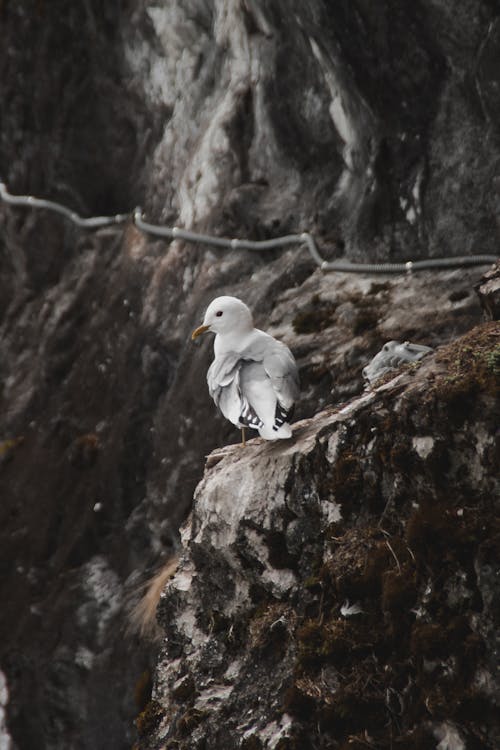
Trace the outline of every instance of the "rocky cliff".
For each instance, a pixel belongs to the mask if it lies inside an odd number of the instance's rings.
[[[184,548],[179,570],[162,595],[159,620],[167,636],[159,663],[154,700],[139,717],[140,748],[272,748],[304,750],[321,747],[495,748],[500,740],[498,661],[499,545],[498,508],[499,340],[500,324],[485,324],[341,408],[331,407],[296,425],[290,444],[268,444],[259,439],[212,454],[195,495],[193,512],[183,530]]]
[[[158,667],[155,699],[139,719],[138,729],[154,738],[137,745],[142,748],[247,748],[388,747],[495,748],[500,740],[498,663],[499,531],[498,525],[499,323],[483,325],[342,408],[330,408],[297,425],[289,445],[266,443],[259,439],[212,454],[195,496],[193,512],[183,530],[184,550],[178,572],[166,589],[160,605],[160,622],[167,636]]]
[[[299,420],[359,396],[363,389],[362,368],[387,339],[405,339],[435,347],[449,343],[482,322],[482,310],[473,291],[481,271],[461,270],[396,277],[322,275],[305,252],[292,248],[264,253],[215,250],[201,245],[150,239],[132,224],[85,233],[53,213],[0,205],[0,665],[6,730],[17,748],[130,748],[136,732],[133,721],[149,701],[157,647],[125,633],[142,586],[177,546],[178,531],[192,505],[193,490],[203,476],[204,455],[239,436],[214,413],[203,379],[210,358],[209,343],[193,347],[188,336],[207,304],[218,293],[240,295],[255,311],[257,324],[286,341],[299,359],[303,389]],[[496,2],[0,2],[0,177],[13,193],[34,194],[61,202],[84,215],[130,212],[140,204],[151,221],[255,240],[305,230],[315,232],[323,256],[373,261],[498,252],[498,61],[500,20]],[[275,471],[291,472],[282,462],[302,454],[301,430],[312,431],[304,456],[315,456],[321,442],[314,426],[300,428],[296,449],[288,447]],[[277,538],[284,581],[300,580],[289,555],[302,559],[298,541],[289,549]],[[327,465],[304,458],[305,487],[314,487]],[[311,547],[323,549],[326,562],[328,539],[320,537],[320,509]],[[296,630],[320,615],[296,610]],[[411,565],[406,552],[388,539],[402,568]],[[209,482],[235,459],[232,453],[202,481]],[[438,463],[424,462],[433,481],[439,481]],[[259,564],[259,530],[249,581]],[[421,572],[411,572],[420,598]],[[380,524],[387,534],[404,535],[389,525]],[[441,719],[426,718],[431,734]],[[466,418],[460,430],[473,443]],[[336,615],[332,598],[325,624]],[[405,435],[393,433],[394,451]],[[353,483],[369,481],[354,470]],[[368,596],[368,618],[377,610]]]

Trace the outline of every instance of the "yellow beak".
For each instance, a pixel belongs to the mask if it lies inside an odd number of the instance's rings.
[[[194,340],[202,334],[210,329],[210,326],[202,325],[197,328],[192,332],[191,339]]]

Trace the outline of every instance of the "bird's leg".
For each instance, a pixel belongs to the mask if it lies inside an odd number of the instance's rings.
[[[242,441],[242,446],[244,447],[246,446],[245,433],[245,427],[241,427]]]

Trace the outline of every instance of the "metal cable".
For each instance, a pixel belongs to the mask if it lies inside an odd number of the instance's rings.
[[[449,269],[467,266],[483,265],[495,263],[498,259],[496,256],[483,254],[472,256],[461,256],[445,258],[438,258],[415,261],[373,264],[354,263],[341,261],[335,261],[331,262],[325,261],[321,264],[321,269],[327,271],[350,272],[381,273],[410,273],[417,271],[435,269]]]
[[[300,234],[288,235],[270,240],[260,241],[221,238],[192,232],[176,227],[169,228],[151,224],[143,221],[141,209],[137,208],[134,213],[134,224],[145,233],[171,239],[177,238],[192,242],[198,242],[215,246],[236,249],[263,250],[294,244],[306,245],[311,257],[322,270],[327,271],[358,273],[409,273],[420,270],[446,268],[453,268],[471,265],[482,265],[496,262],[497,257],[492,255],[462,256],[450,258],[441,258],[393,263],[355,263],[347,261],[327,261],[320,255],[313,236],[306,232]]]
[[[29,207],[49,210],[61,214],[70,220],[79,227],[91,229],[95,229],[115,224],[123,223],[129,218],[129,214],[119,214],[114,216],[104,217],[97,217],[83,218],[79,214],[56,202],[48,200],[36,198],[32,196],[13,196],[8,192],[5,184],[0,181],[0,196],[4,202],[13,205],[24,205]]]
[[[132,214],[118,214],[114,216],[106,216],[85,218],[59,203],[30,196],[12,195],[8,192],[5,184],[0,181],[0,199],[9,204],[49,210],[60,214],[81,228],[94,229],[123,223],[131,217],[138,229],[146,234],[169,239],[177,239],[230,249],[267,250],[292,245],[305,245],[314,262],[324,271],[330,271],[350,273],[409,273],[416,271],[431,269],[446,269],[494,263],[499,259],[492,255],[480,255],[429,259],[417,261],[386,263],[356,263],[348,261],[327,261],[320,255],[313,236],[308,232],[288,235],[268,240],[256,241],[223,238],[194,232],[176,227],[169,227],[152,224],[144,221],[141,209],[137,207]]]

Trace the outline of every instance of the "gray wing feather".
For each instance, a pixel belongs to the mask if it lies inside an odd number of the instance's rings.
[[[290,410],[298,398],[299,394],[299,382],[298,369],[294,358],[288,347],[280,342],[275,342],[276,346],[270,347],[268,352],[264,355],[263,364],[265,370],[270,379],[279,402],[283,406],[286,411]]]
[[[242,410],[240,387],[240,366],[241,362],[238,355],[233,354],[229,354],[222,357],[216,357],[209,369],[207,373],[207,381],[210,394],[218,408],[226,418],[238,426],[239,420],[239,416]]]
[[[257,422],[262,424],[240,388],[240,378],[243,368],[251,362],[261,363],[265,373],[270,380],[278,401],[276,413],[282,423],[288,420],[292,413],[294,404],[299,397],[299,384],[298,369],[293,356],[287,346],[263,333],[247,350],[237,353],[229,352],[214,359],[207,373],[207,381],[210,394],[217,406],[230,421],[251,426],[257,426]]]
[[[218,357],[214,360],[207,373],[207,381],[210,395],[223,415],[237,426],[248,426],[256,429],[263,424],[242,392],[241,387],[241,373],[246,363],[239,354],[229,353],[221,357]]]
[[[215,358],[210,367],[207,373],[207,382],[210,395],[218,406],[222,390],[232,385],[237,387],[239,383],[239,377],[240,359],[239,355],[231,353],[222,357]]]

